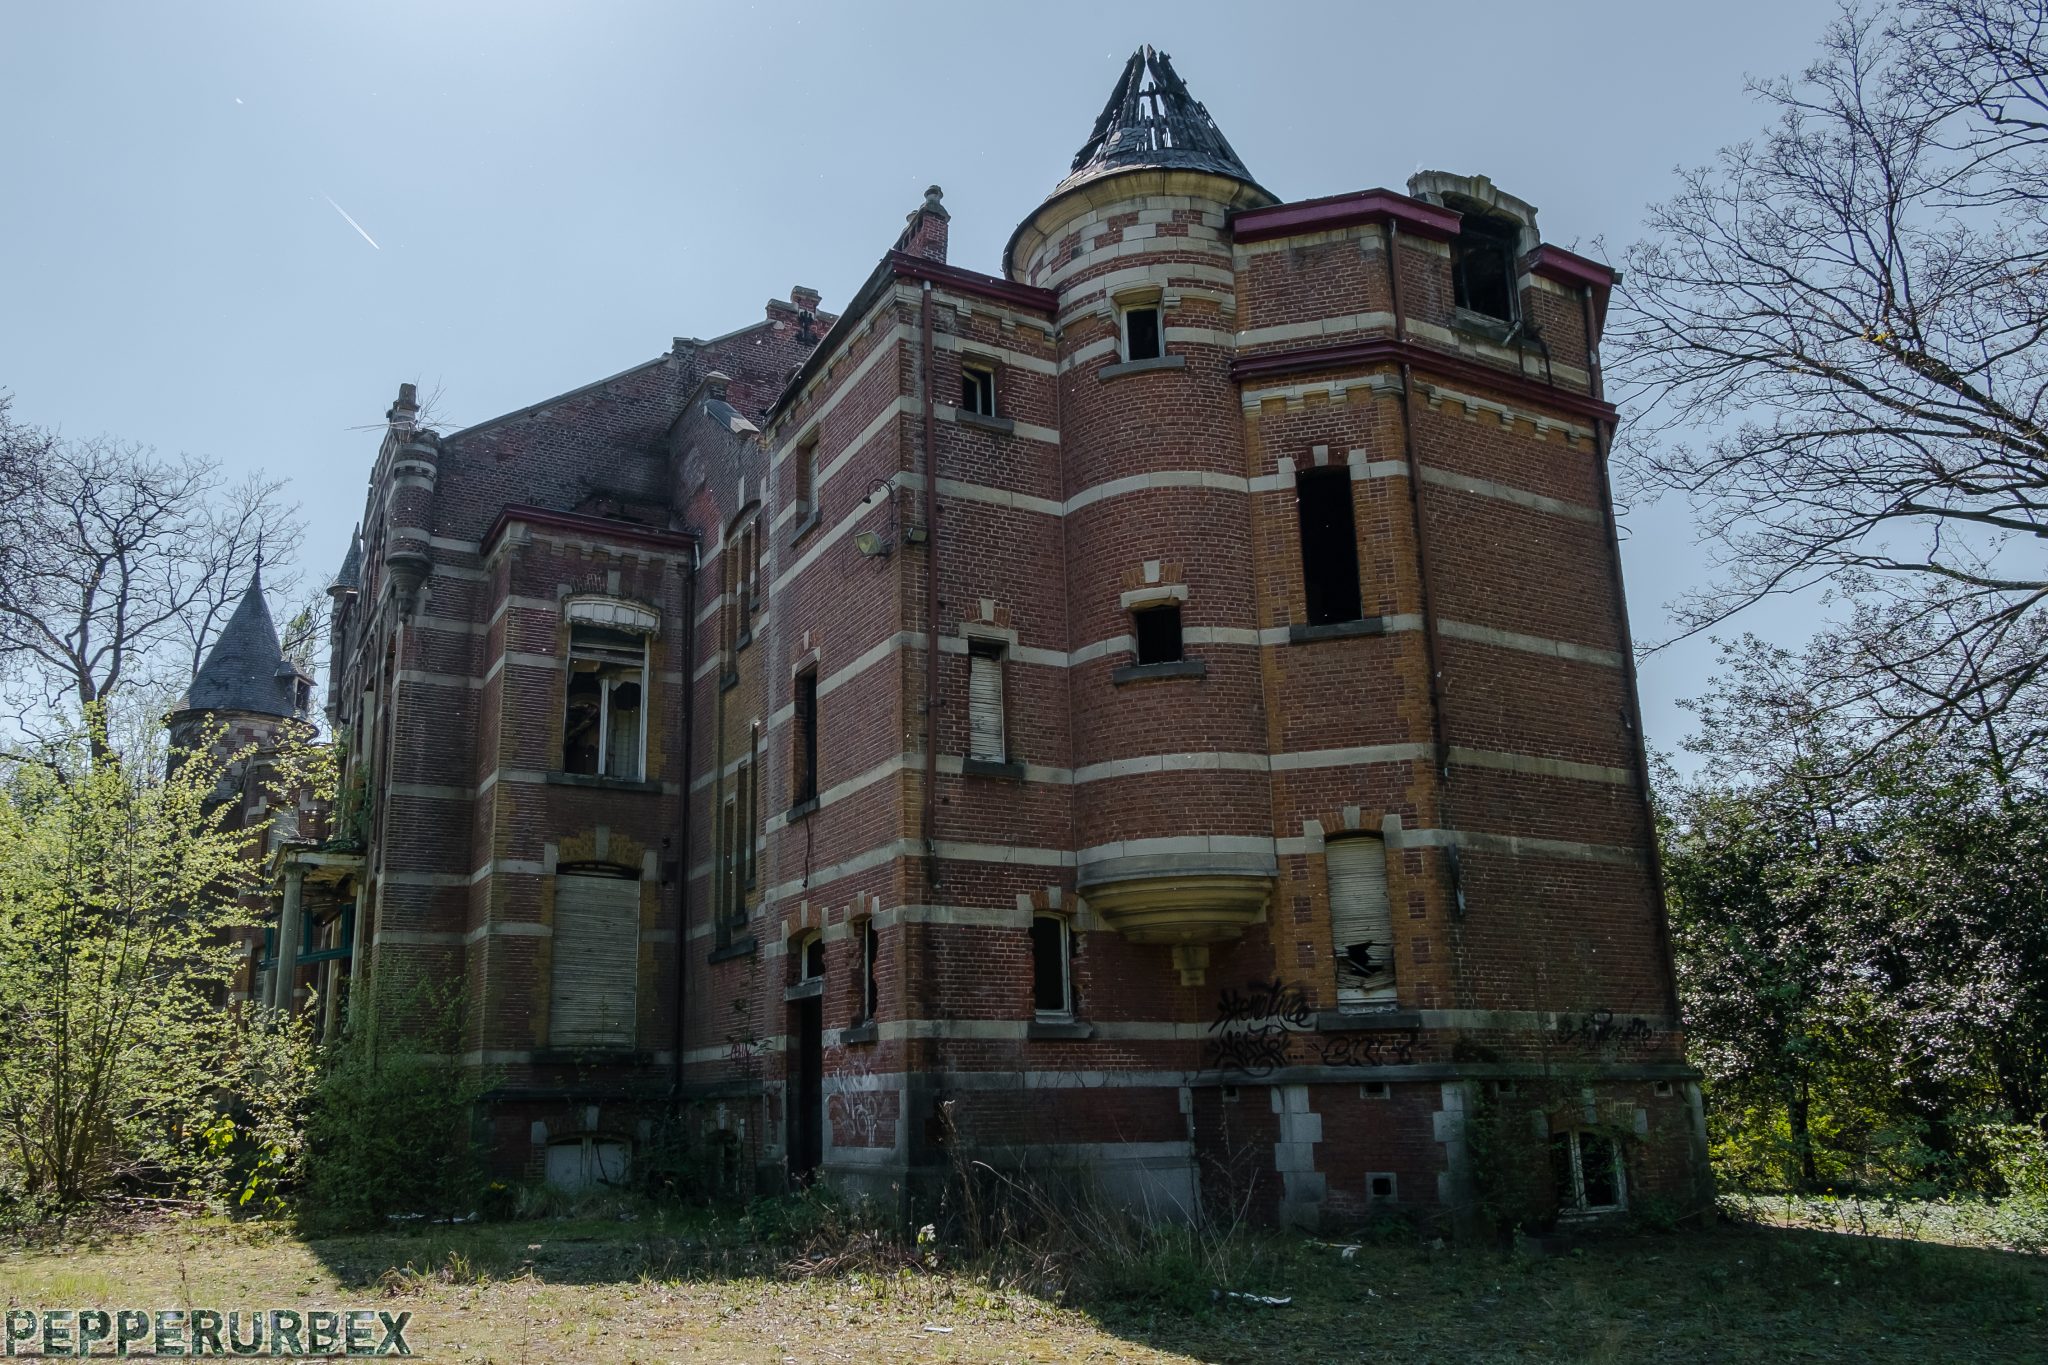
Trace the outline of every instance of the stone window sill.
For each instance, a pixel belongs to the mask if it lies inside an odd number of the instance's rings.
[[[1374,1010],[1346,1011],[1321,1011],[1315,1017],[1315,1032],[1322,1033],[1418,1030],[1422,1024],[1421,1011],[1396,1008]]]
[[[748,647],[754,641],[750,627],[742,630],[734,644],[734,652],[738,653]]]
[[[1385,635],[1387,631],[1385,617],[1367,617],[1356,620],[1314,625],[1289,625],[1288,640],[1289,645],[1311,643],[1323,640]]]
[[[605,776],[556,772],[548,772],[545,778],[547,784],[564,786],[583,787],[626,792],[658,793],[662,790],[659,782],[638,781]]]
[[[1164,370],[1185,369],[1187,356],[1175,354],[1140,360],[1115,363],[1105,366],[1097,371],[1098,380],[1104,382],[1127,376]]]
[[[613,1046],[553,1047],[538,1049],[532,1054],[532,1062],[537,1065],[571,1065],[587,1063],[599,1063],[617,1065],[647,1065],[653,1062],[652,1054],[627,1045]]]
[[[1022,780],[1025,774],[1025,766],[1022,762],[1012,761],[1001,762],[967,757],[963,762],[963,773],[967,775],[1012,780]]]
[[[843,1029],[840,1036],[842,1044],[868,1044],[878,1041],[878,1027],[874,1021],[870,1020]]]
[[[1093,1037],[1092,1025],[1079,1021],[1069,1020],[1035,1019],[1027,1024],[1027,1040],[1085,1040]]]
[[[795,823],[807,817],[819,809],[820,802],[818,797],[814,795],[791,806],[784,815],[786,823]]]
[[[792,547],[802,540],[822,522],[822,507],[814,505],[807,514],[793,529],[790,534],[789,542]]]
[[[1013,419],[958,410],[955,415],[957,423],[982,429],[1004,435],[1014,434],[1015,424]]]
[[[1453,310],[1451,324],[1454,331],[1480,337],[1498,344],[1504,344],[1514,330],[1513,322],[1463,308],[1458,307]]]
[[[1112,682],[1117,686],[1156,679],[1179,678],[1202,678],[1206,676],[1206,663],[1199,659],[1183,659],[1168,662],[1117,667],[1112,673]]]
[[[786,989],[785,994],[785,1002],[795,1002],[807,999],[821,998],[824,984],[823,978],[819,977],[800,982]]]
[[[758,944],[756,938],[750,935],[736,940],[724,947],[713,950],[707,957],[707,962],[713,964],[750,957],[758,952]]]

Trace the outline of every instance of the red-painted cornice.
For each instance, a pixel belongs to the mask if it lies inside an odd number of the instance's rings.
[[[892,250],[886,259],[893,274],[899,277],[927,280],[937,286],[977,295],[1050,316],[1057,308],[1057,297],[1052,291],[1015,283],[1005,279],[937,262],[898,250]]]
[[[1235,240],[1243,243],[1329,231],[1356,225],[1396,221],[1407,231],[1444,241],[1456,236],[1461,216],[1459,212],[1381,188],[1237,212],[1228,221]]]
[[[487,554],[494,548],[508,526],[516,522],[553,529],[583,533],[599,538],[644,544],[683,552],[696,544],[696,538],[692,534],[667,531],[617,519],[565,512],[524,505],[510,505],[503,510],[482,541],[482,549]]]
[[[1434,350],[1419,343],[1382,339],[1304,348],[1245,357],[1232,363],[1232,377],[1239,381],[1277,377],[1314,371],[1406,363],[1416,370],[1463,381],[1514,396],[1524,402],[1544,405],[1597,421],[1614,421],[1617,409],[1604,401]]]
[[[1605,264],[1549,244],[1538,245],[1524,260],[1525,269],[1570,287],[1589,285],[1603,291],[1611,288],[1619,279],[1619,273]]]

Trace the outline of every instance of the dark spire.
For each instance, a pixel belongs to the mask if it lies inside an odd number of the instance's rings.
[[[359,525],[354,532],[342,566],[328,589],[331,596],[350,592],[359,592],[361,587],[362,542]]]
[[[1169,56],[1146,46],[1133,53],[1089,137],[1073,160],[1069,175],[1055,188],[1055,195],[1102,177],[1131,169],[1158,168],[1206,171],[1257,185],[1205,108],[1190,92],[1173,68]]]
[[[298,714],[297,670],[284,659],[278,635],[262,590],[259,560],[245,592],[208,653],[179,709],[183,711],[243,712],[284,717]]]

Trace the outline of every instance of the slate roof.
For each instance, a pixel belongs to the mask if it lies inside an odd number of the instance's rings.
[[[342,566],[328,589],[330,593],[336,593],[361,590],[362,545],[359,526],[353,534]]]
[[[1194,99],[1172,66],[1169,56],[1146,45],[1133,53],[1089,137],[1074,158],[1069,175],[1054,189],[1054,197],[1090,181],[1128,170],[1152,168],[1203,170],[1258,185],[1202,104]]]
[[[237,711],[289,718],[297,713],[297,669],[283,657],[280,641],[261,588],[260,565],[252,575],[245,593],[209,651],[179,709],[191,711]]]

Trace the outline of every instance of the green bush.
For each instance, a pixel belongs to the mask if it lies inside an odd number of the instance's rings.
[[[397,1005],[384,998],[358,1010],[345,1037],[328,1047],[310,1108],[302,1221],[318,1230],[365,1227],[392,1215],[463,1216],[475,1210],[484,1194],[482,1152],[470,1129],[473,1105],[484,1087],[480,1074],[458,1062],[460,1002],[423,989],[410,992]]]

